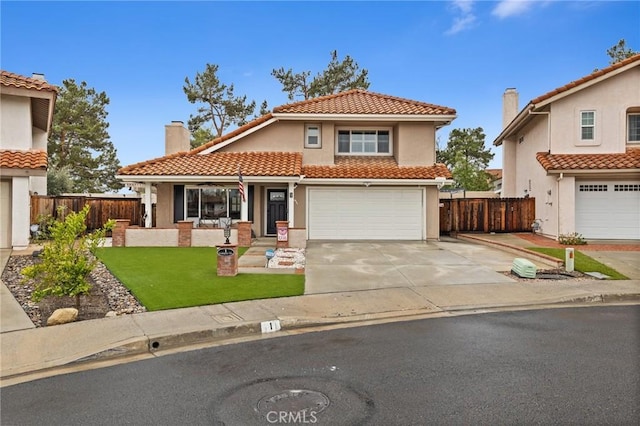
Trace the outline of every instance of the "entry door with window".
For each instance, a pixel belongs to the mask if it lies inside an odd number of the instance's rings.
[[[277,231],[276,226],[276,221],[286,221],[288,217],[287,212],[287,201],[286,197],[287,191],[284,189],[267,189],[267,230],[266,234],[271,235],[275,235]]]

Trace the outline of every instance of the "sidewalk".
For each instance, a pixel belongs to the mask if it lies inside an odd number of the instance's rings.
[[[10,384],[21,376],[82,361],[107,359],[122,356],[147,356],[187,346],[211,344],[237,338],[256,337],[279,325],[283,331],[269,334],[276,335],[307,327],[406,318],[428,315],[455,315],[470,311],[506,308],[529,308],[553,304],[640,301],[640,280],[615,281],[583,280],[584,281],[514,282],[450,285],[431,285],[317,294],[285,298],[258,300],[153,312],[78,322],[52,327],[18,329],[1,333],[1,351],[0,376],[3,380],[2,385]],[[3,294],[2,307],[4,312],[7,297]]]

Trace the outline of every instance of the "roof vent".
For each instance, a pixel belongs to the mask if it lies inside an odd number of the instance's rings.
[[[41,73],[32,73],[32,77],[30,78],[41,81],[46,81],[45,79],[45,75]]]

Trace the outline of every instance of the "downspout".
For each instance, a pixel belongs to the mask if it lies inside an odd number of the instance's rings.
[[[557,179],[557,200],[556,207],[557,211],[556,234],[556,240],[558,240],[560,235],[560,182],[563,178],[563,172],[561,172],[559,177]]]

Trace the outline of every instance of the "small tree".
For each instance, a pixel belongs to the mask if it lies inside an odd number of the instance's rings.
[[[87,235],[85,221],[90,208],[87,204],[79,213],[69,213],[63,221],[56,221],[50,228],[51,240],[44,245],[41,262],[23,269],[22,273],[25,277],[23,283],[33,281],[35,289],[32,294],[32,300],[37,302],[48,296],[68,296],[76,298],[76,308],[80,307],[80,295],[89,293],[91,286],[87,278],[97,263],[97,259],[92,255],[104,239],[106,232],[114,226],[115,222],[111,219],[99,230]],[[63,212],[61,207],[59,211],[61,217]]]
[[[484,147],[485,137],[483,128],[479,127],[474,129],[469,128],[465,129],[456,129],[452,130],[449,136],[449,140],[445,149],[438,149],[437,154],[437,160],[447,165],[451,171],[457,187],[467,190],[478,191],[485,191],[490,189],[491,176],[485,170],[495,155]]]
[[[625,39],[620,39],[618,43],[607,50],[607,54],[610,58],[610,65],[620,62],[635,55],[639,53],[628,47],[627,47]]]

